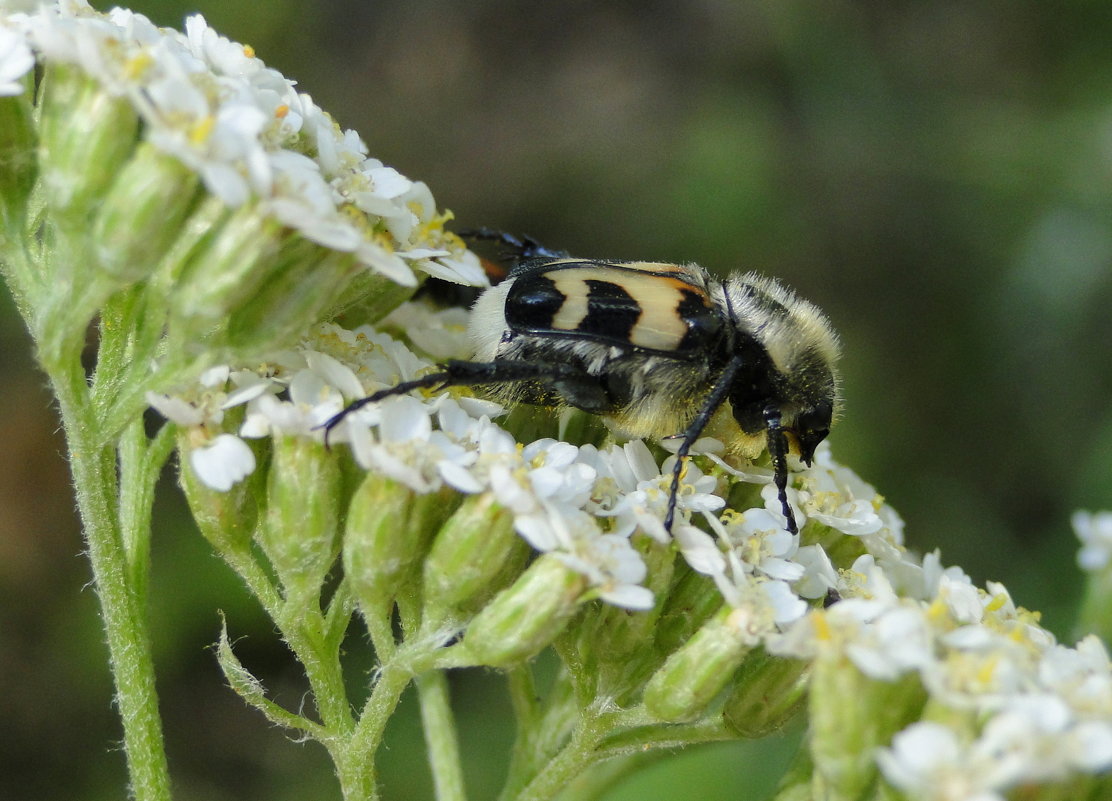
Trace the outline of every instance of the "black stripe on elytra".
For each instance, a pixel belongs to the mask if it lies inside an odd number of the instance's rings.
[[[584,283],[588,286],[587,313],[577,329],[580,333],[608,338],[628,342],[633,328],[642,314],[642,309],[635,299],[621,286],[612,282],[601,280],[588,280]]]
[[[709,305],[705,294],[690,290],[681,290],[681,302],[677,306],[676,311],[687,326],[687,331],[677,347],[678,351],[699,351],[711,349],[717,344],[722,334],[724,323],[721,313]]]
[[[542,273],[524,274],[515,280],[507,294],[504,306],[506,322],[511,329],[520,330],[551,330],[555,316],[566,302],[566,297],[556,286],[552,280]]]

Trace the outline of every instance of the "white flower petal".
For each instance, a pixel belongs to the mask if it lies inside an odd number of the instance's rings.
[[[220,491],[226,491],[254,471],[256,464],[254,454],[250,447],[236,436],[224,433],[219,435],[207,445],[193,450],[190,454],[190,464],[200,480],[210,488]]]
[[[35,62],[34,57],[23,36],[5,27],[0,27],[0,96],[12,96],[22,93],[24,88],[22,78],[31,70]]]
[[[483,484],[474,477],[471,472],[462,466],[452,462],[442,461],[437,464],[438,472],[448,484],[461,492],[472,494],[481,492],[484,488]]]

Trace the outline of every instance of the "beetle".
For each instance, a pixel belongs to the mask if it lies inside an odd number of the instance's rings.
[[[604,417],[613,428],[630,437],[679,437],[664,527],[672,530],[683,466],[695,441],[704,433],[722,440],[733,454],[755,460],[767,449],[787,531],[799,531],[787,494],[789,480],[788,455],[793,453],[810,466],[817,446],[826,438],[839,407],[838,338],[825,314],[773,278],[747,271],[720,280],[698,265],[580,258],[545,247],[533,239],[483,228],[459,233],[468,238],[497,241],[508,248],[515,261],[504,280],[482,292],[472,309],[469,332],[475,355],[473,360],[448,360],[435,372],[355,400],[323,426],[328,433],[350,413],[391,396],[431,387],[471,386],[500,403],[574,408]]]

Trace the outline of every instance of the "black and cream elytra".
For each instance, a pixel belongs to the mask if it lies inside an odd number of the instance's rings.
[[[773,279],[753,273],[736,274],[719,281],[698,265],[581,259],[547,249],[530,239],[483,229],[460,235],[497,241],[510,248],[515,262],[504,280],[483,292],[473,306],[469,328],[475,361],[448,360],[434,373],[391,387],[354,402],[324,426],[329,432],[348,414],[368,404],[421,388],[473,385],[498,402],[575,408],[604,417],[615,428],[629,437],[682,437],[673,472],[665,526],[671,530],[683,465],[694,442],[704,434],[721,440],[733,454],[753,460],[768,449],[787,530],[797,533],[797,524],[787,497],[789,451],[810,465],[816,446],[827,436],[839,403],[836,363],[840,353],[837,337],[824,313]]]

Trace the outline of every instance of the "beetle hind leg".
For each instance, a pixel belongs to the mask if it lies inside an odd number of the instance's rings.
[[[472,229],[464,229],[456,232],[458,236],[465,239],[491,241],[497,242],[505,246],[509,251],[508,255],[513,256],[520,260],[527,260],[535,258],[557,258],[566,257],[566,253],[549,249],[533,238],[527,235],[519,236],[506,232],[484,227]]]

